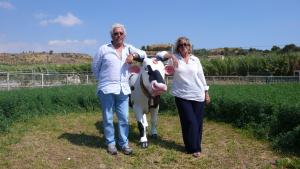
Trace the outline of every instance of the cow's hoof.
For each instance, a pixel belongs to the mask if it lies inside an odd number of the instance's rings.
[[[158,135],[156,134],[152,134],[151,137],[153,139],[158,139]]]
[[[147,148],[148,146],[148,142],[141,142],[141,148]]]

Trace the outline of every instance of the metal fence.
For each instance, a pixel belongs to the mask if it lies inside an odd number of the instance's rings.
[[[96,81],[92,74],[82,73],[84,74],[74,73],[31,73],[9,72],[0,72],[0,90],[9,90],[19,88],[47,87],[52,86],[72,85],[85,84],[95,84]],[[300,76],[206,76],[207,83],[210,84],[262,84],[283,83],[300,83]],[[172,83],[173,76],[167,76],[166,79],[167,84]]]
[[[56,86],[69,85],[88,84],[92,84],[96,82],[94,77],[90,74],[84,74],[66,73],[62,74],[58,73],[30,73],[8,72],[0,72],[0,90],[9,90],[17,88],[43,87]]]
[[[212,84],[264,84],[283,83],[299,83],[300,81],[300,76],[206,76],[206,79],[207,83]]]
[[[284,83],[300,83],[300,76],[205,76],[205,78],[207,82],[209,85],[214,84],[225,84],[223,85],[232,84],[265,84]],[[173,76],[168,76],[166,81],[168,82],[166,83],[172,83]]]

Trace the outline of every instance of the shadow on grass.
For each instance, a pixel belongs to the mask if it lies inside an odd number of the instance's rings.
[[[96,136],[88,135],[84,133],[79,133],[81,134],[75,133],[64,133],[57,138],[61,139],[65,139],[72,143],[73,144],[81,146],[86,146],[96,148],[104,147],[105,146],[104,143],[99,136]]]
[[[57,138],[59,139],[65,139],[69,141],[70,143],[81,146],[85,146],[95,148],[106,148],[105,141],[103,137],[92,135],[88,135],[84,133],[64,133]],[[98,121],[98,122],[95,123],[95,125],[100,134],[103,134],[102,124],[104,123]]]
[[[102,148],[106,149],[105,141],[104,137],[97,136],[93,135],[88,135],[84,133],[64,133],[57,138],[59,139],[65,139],[69,141],[70,143],[81,146],[86,146],[94,148]],[[148,138],[149,146],[154,145],[165,148],[166,149],[174,150],[182,152],[186,152],[184,146],[177,144],[176,142],[164,139],[159,136],[155,139],[148,136]],[[129,138],[129,142],[136,144],[137,147],[140,147],[139,139],[140,140],[139,132],[136,132],[135,127],[138,127],[135,125],[130,125]],[[101,121],[97,121],[94,125],[101,135],[103,135],[103,122]],[[114,122],[116,140],[118,140],[118,133],[117,124],[118,123]]]
[[[148,135],[147,137],[149,146],[154,145],[156,145],[163,148],[177,151],[181,152],[185,152],[185,150],[184,146],[181,145],[176,143],[175,141],[166,140],[159,136],[156,138],[150,138],[152,137]],[[135,144],[142,149],[139,142],[140,138],[139,132],[136,132],[134,129],[134,127],[137,127],[137,123],[135,126],[131,126],[130,128],[129,137],[129,141]]]
[[[181,152],[186,152],[185,149],[185,147],[179,144],[174,141],[166,140],[162,139],[159,135],[158,138],[154,139],[151,139],[150,137],[150,144],[159,145],[157,146],[163,147],[167,149],[175,150]]]

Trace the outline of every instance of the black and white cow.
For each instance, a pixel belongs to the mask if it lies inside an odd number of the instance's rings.
[[[151,114],[151,136],[156,139],[157,135],[157,118],[159,107],[159,100],[161,94],[167,91],[167,86],[165,83],[165,67],[162,61],[154,58],[144,58],[140,61],[142,62],[141,66],[136,67],[132,66],[130,70],[132,73],[130,77],[129,82],[131,89],[130,106],[133,108],[138,125],[138,127],[140,134],[140,143],[142,148],[148,148],[147,130],[148,124],[146,114],[150,112]]]

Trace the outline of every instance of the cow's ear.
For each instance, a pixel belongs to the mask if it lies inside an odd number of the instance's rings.
[[[131,65],[128,70],[130,73],[139,73],[140,71],[140,67],[136,65]]]
[[[133,59],[136,61],[142,63],[144,59],[145,58],[137,57]]]
[[[165,74],[168,75],[173,75],[175,71],[174,67],[169,65],[166,65],[165,68]]]
[[[156,59],[163,62],[167,60],[169,59],[167,58],[162,58],[158,56],[155,56]]]

